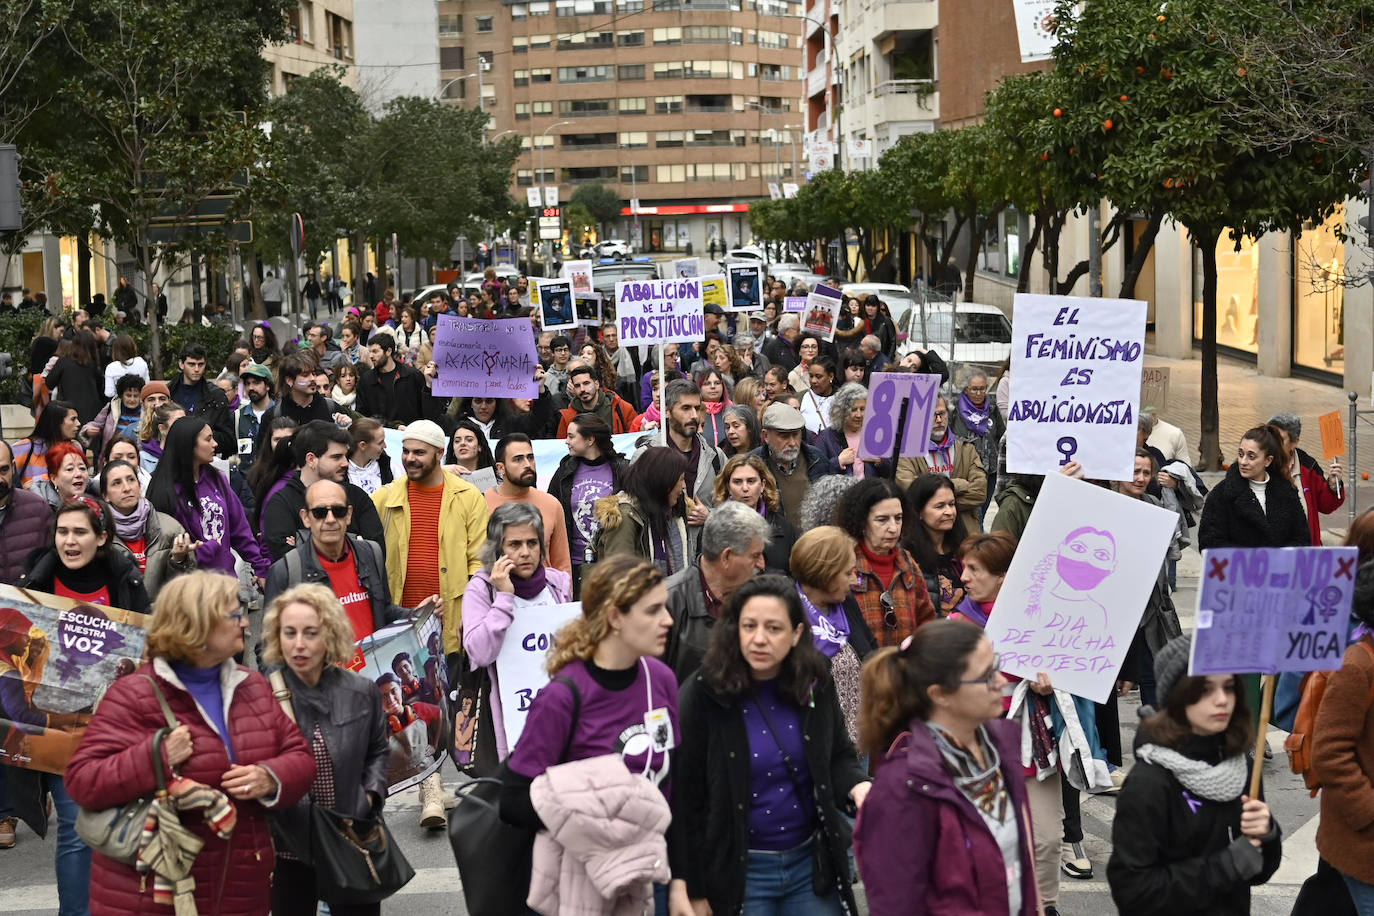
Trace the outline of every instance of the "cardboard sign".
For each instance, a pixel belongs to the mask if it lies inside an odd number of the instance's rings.
[[[441,767],[452,739],[449,729],[449,689],[443,652],[440,619],[431,612],[423,614],[417,621],[402,621],[377,631],[358,641],[356,654],[346,667],[372,680],[381,694],[383,709],[388,717],[388,795],[418,783]]]
[[[616,321],[621,345],[698,341],[704,338],[704,305],[701,278],[684,278],[675,280],[637,279],[618,281],[616,285]]]
[[[725,311],[728,298],[726,286],[726,278],[721,275],[712,275],[701,278],[703,301],[703,305],[716,305]]]
[[[995,650],[1002,655],[1002,671],[1035,681],[1039,672],[1046,672],[1055,688],[1102,703],[1109,697],[1158,575],[1178,520],[1175,512],[1060,474],[1047,475],[985,628]]]
[[[678,259],[673,261],[673,273],[675,277],[682,278],[690,278],[699,276],[699,263],[696,257]]]
[[[728,264],[727,269],[729,288],[729,301],[724,307],[726,311],[741,312],[749,312],[761,310],[763,274],[762,266],[754,264]]]
[[[1167,411],[1171,370],[1167,367],[1145,367],[1142,372],[1141,396],[1139,404],[1142,411],[1152,411],[1158,413]]]
[[[578,325],[584,327],[599,327],[601,323],[602,307],[602,297],[599,292],[592,291],[584,293],[575,293],[574,304]]]
[[[572,260],[563,262],[561,276],[570,282],[575,295],[587,294],[592,292],[592,262],[588,260]]]
[[[1189,672],[1195,675],[1246,673],[1304,672],[1340,668],[1346,646],[1358,552],[1356,547],[1295,547],[1291,548],[1209,549],[1202,553],[1203,569]]]
[[[802,331],[813,333],[827,341],[833,341],[843,300],[842,292],[838,289],[819,283],[807,296],[802,321]]]
[[[1333,411],[1318,417],[1324,460],[1329,461],[1346,453],[1346,440],[1340,411]]]
[[[871,374],[868,402],[860,438],[859,457],[863,459],[892,459],[895,450],[899,457],[913,457],[926,454],[929,450],[929,439],[941,379],[938,375],[881,372]],[[905,420],[900,419],[905,406]]]
[[[474,319],[445,314],[440,316],[435,328],[433,361],[437,364],[439,373],[433,384],[432,392],[435,396],[532,397],[538,396],[538,386],[534,379],[535,368],[539,365],[533,330],[526,318],[490,320]]]
[[[1007,415],[1007,468],[1010,473],[1049,474],[1072,461],[1081,463],[1085,477],[1106,480],[1129,480],[1133,471],[1144,349],[1146,306],[1144,301],[1017,294],[1014,301],[1011,367],[1015,390]]]
[[[803,313],[806,309],[808,296],[788,296],[784,298],[784,312]]]
[[[47,714],[93,713],[113,681],[133,673],[140,664],[146,641],[147,615],[117,608],[92,605],[46,593],[0,585],[0,643],[11,648],[0,650],[0,676],[19,679],[23,689],[0,695],[0,764],[60,774],[86,731],[85,721],[65,727],[46,727]]]
[[[537,287],[542,328],[547,331],[572,330],[578,326],[573,300],[571,282],[567,280],[536,280],[531,283],[531,287]]]
[[[550,680],[544,666],[558,630],[582,614],[581,602],[521,607],[507,630],[496,662],[495,687],[499,692],[502,716],[508,749],[514,750],[522,733],[529,709],[536,695]]]

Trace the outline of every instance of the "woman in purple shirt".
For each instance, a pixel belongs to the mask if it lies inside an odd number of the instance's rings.
[[[682,688],[680,699],[683,728],[673,806],[674,822],[692,842],[679,845],[673,857],[673,875],[684,880],[692,907],[716,914],[815,916],[857,912],[852,892],[848,856],[850,830],[843,812],[862,806],[870,785],[848,737],[827,662],[814,643],[795,585],[784,577],[766,574],[744,584],[725,602],[703,665]]]

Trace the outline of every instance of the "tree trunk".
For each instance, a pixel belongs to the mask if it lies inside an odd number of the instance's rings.
[[[1021,293],[1029,292],[1030,267],[1040,239],[1045,218],[1045,213],[1043,209],[1036,212],[1031,232],[1026,245],[1022,253],[1016,292]]]
[[[89,234],[83,233],[77,237],[77,285],[78,305],[84,308],[91,300],[90,268],[92,256],[89,240]],[[109,306],[110,314],[108,319],[112,325],[114,308],[112,302]]]
[[[968,218],[961,214],[956,214],[956,219],[949,236],[945,240],[941,248],[937,268],[941,268],[948,263],[954,245],[960,236]]]
[[[1201,250],[1203,274],[1202,354],[1199,470],[1208,471],[1220,470],[1221,461],[1219,434],[1218,376],[1216,327],[1217,305],[1217,274],[1216,247],[1220,234],[1219,229],[1193,235]]]
[[[266,319],[265,303],[262,296],[261,289],[262,263],[260,256],[254,255],[251,267],[249,271],[249,287],[252,305],[251,311],[254,320],[260,322]]]
[[[388,275],[388,257],[390,253],[389,246],[385,244],[383,239],[379,239],[377,245],[377,269],[376,273],[378,284],[378,300],[384,298],[385,290],[391,286]]]
[[[1049,294],[1058,295],[1060,291],[1058,280],[1058,272],[1060,249],[1060,240],[1065,217],[1064,211],[1056,211],[1048,217],[1045,235],[1046,269],[1049,279]]]
[[[150,331],[149,342],[149,359],[152,376],[156,378],[163,378],[161,325],[157,302],[151,294],[154,271],[151,246],[144,244],[138,252],[144,276],[145,289],[146,313],[145,317]]]
[[[193,320],[196,325],[200,324],[203,313],[203,304],[201,286],[201,271],[200,266],[201,256],[193,251],[190,256],[190,264],[192,295],[192,310]]]
[[[1136,245],[1131,258],[1126,266],[1118,298],[1129,299],[1135,297],[1135,286],[1161,226],[1163,217],[1163,212],[1155,212],[1150,218]]]

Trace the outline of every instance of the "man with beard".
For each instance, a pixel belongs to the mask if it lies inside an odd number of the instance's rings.
[[[987,493],[987,474],[975,445],[954,436],[950,427],[949,409],[945,398],[938,395],[931,425],[929,448],[925,456],[898,459],[895,472],[895,483],[905,491],[922,475],[929,473],[943,474],[951,479],[955,490],[957,509],[969,534],[982,531],[979,514]]]
[[[336,404],[317,389],[316,364],[307,354],[293,353],[282,358],[277,367],[278,402],[261,417],[257,449],[263,448],[263,440],[269,433],[272,422],[280,415],[295,420],[300,427],[314,421],[331,421],[345,429],[352,423],[349,415],[340,412]]]
[[[372,368],[363,373],[358,383],[357,412],[372,417],[387,426],[402,427],[425,416],[428,394],[425,378],[418,370],[395,360],[396,341],[394,335],[378,334],[372,337],[368,346]]]
[[[663,394],[667,427],[667,445],[678,450],[687,459],[688,470],[685,476],[686,492],[695,501],[686,523],[695,526],[703,525],[709,513],[709,507],[714,501],[715,476],[723,469],[726,460],[723,451],[708,442],[701,433],[703,411],[702,398],[699,388],[693,383],[683,378],[668,383]],[[637,441],[631,464],[649,447],[659,444],[658,435],[644,437]]]
[[[824,455],[817,449],[802,441],[805,428],[805,419],[797,408],[781,402],[770,405],[764,412],[762,423],[763,444],[752,453],[762,458],[775,478],[783,510],[787,518],[794,521],[800,518],[801,507],[810,492],[811,482],[825,476],[827,465]]]
[[[560,411],[560,415],[557,438],[565,438],[570,423],[581,413],[594,413],[607,423],[614,435],[630,432],[638,415],[632,405],[614,392],[602,388],[592,367],[581,362],[569,371],[568,384],[572,394],[572,403]]]
[[[236,419],[239,465],[243,469],[251,468],[256,459],[258,439],[262,429],[262,420],[275,404],[271,396],[273,377],[269,367],[255,362],[246,362],[241,368],[239,376],[245,395],[245,401],[238,409]]]
[[[493,453],[495,470],[501,482],[484,492],[485,500],[489,513],[511,501],[528,503],[537,509],[543,518],[547,541],[545,545],[549,565],[571,575],[571,562],[565,513],[558,499],[535,488],[537,483],[537,471],[531,438],[523,433],[511,433],[499,440]]]
[[[569,424],[566,439],[569,454],[563,458],[548,485],[547,492],[559,501],[567,521],[567,531],[574,570],[574,587],[580,591],[580,576],[584,566],[596,563],[597,557],[591,548],[600,525],[595,516],[594,506],[597,501],[622,489],[623,479],[629,463],[615,448],[609,427],[597,415],[585,413],[578,416]]]
[[[332,480],[345,489],[347,502],[351,509],[348,532],[384,546],[384,534],[377,511],[366,491],[347,481],[348,456],[352,441],[346,431],[326,421],[316,420],[296,430],[291,446],[297,469],[295,475],[264,505],[261,515],[265,545],[273,560],[281,560],[296,544],[296,535],[303,525],[300,516],[307,504],[306,491],[319,480]]]

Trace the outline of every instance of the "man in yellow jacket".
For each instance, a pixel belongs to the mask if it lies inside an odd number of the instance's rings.
[[[447,436],[433,421],[422,420],[407,425],[403,435],[402,458],[405,474],[372,495],[385,531],[387,576],[393,597],[404,607],[414,607],[435,593],[442,598],[444,651],[448,656],[461,650],[461,602],[470,577],[481,568],[480,551],[485,542],[489,512],[484,497],[477,488],[441,467]],[[441,779],[436,772],[421,783],[422,825],[432,830],[446,827]]]

